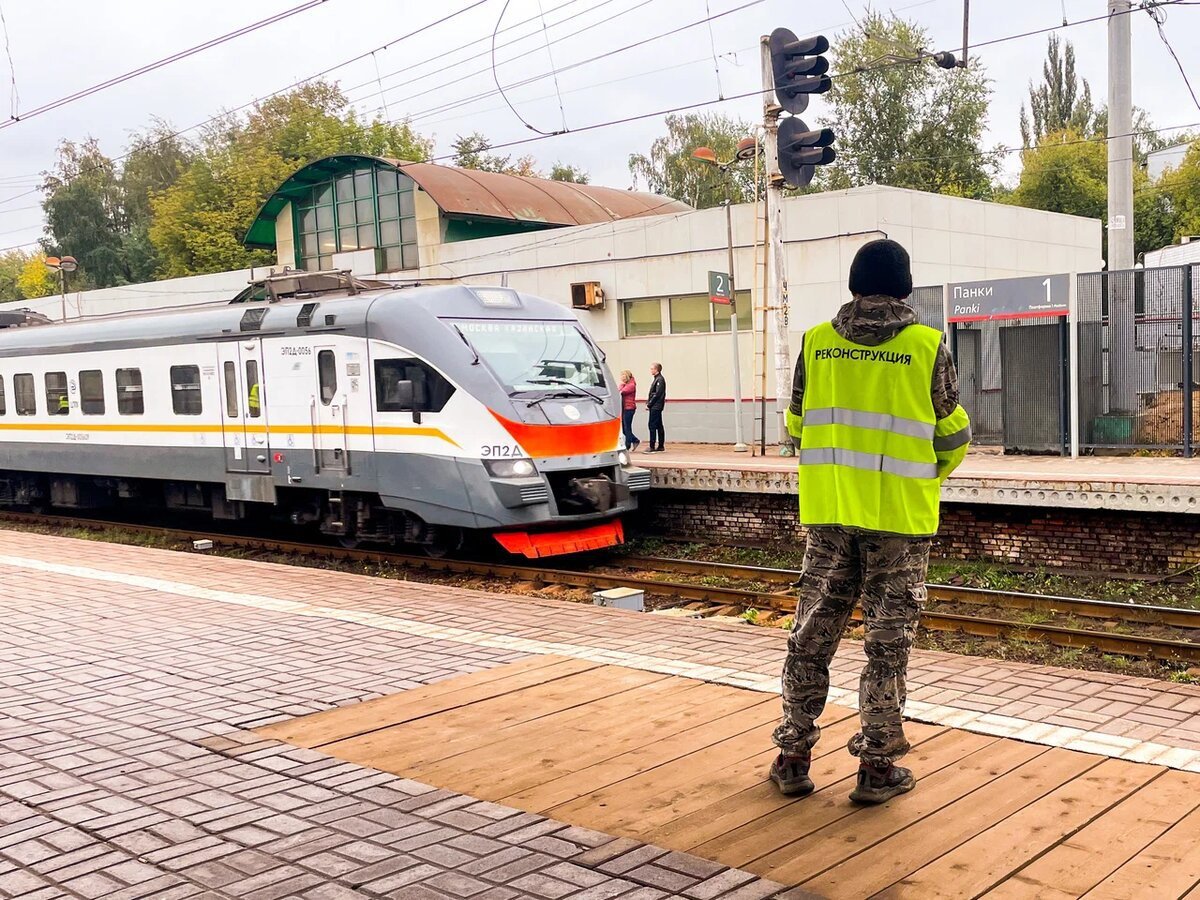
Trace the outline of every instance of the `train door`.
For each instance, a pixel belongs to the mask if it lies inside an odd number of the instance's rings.
[[[349,463],[347,443],[347,401],[346,386],[339,383],[339,371],[337,351],[332,347],[316,347],[316,379],[315,392],[312,399],[314,442],[317,463],[320,470],[349,472]]]
[[[222,416],[227,468],[229,472],[258,474],[271,472],[265,389],[263,382],[261,344],[257,339],[249,342],[223,342],[217,345],[222,391]]]

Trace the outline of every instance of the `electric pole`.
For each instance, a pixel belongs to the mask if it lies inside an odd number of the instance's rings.
[[[781,107],[775,102],[775,84],[772,51],[769,36],[762,36],[761,44],[764,120],[765,135],[763,142],[765,156],[766,200],[769,240],[766,247],[767,263],[767,295],[769,306],[773,311],[776,382],[776,407],[780,454],[784,456],[795,455],[794,445],[785,423],[785,413],[790,402],[792,374],[789,344],[789,311],[782,234],[782,212],[783,178],[780,170],[778,152],[778,120]]]
[[[1134,259],[1133,156],[1131,48],[1130,20],[1131,0],[1108,0],[1108,183],[1107,264],[1109,292],[1109,332],[1110,412],[1136,413],[1136,387],[1133,366],[1135,349],[1133,265]]]

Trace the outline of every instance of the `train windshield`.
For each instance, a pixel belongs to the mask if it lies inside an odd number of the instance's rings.
[[[561,389],[573,385],[585,390],[605,387],[603,368],[591,344],[577,325],[569,322],[551,321],[490,319],[486,320],[460,320],[452,323],[510,393],[535,392]]]

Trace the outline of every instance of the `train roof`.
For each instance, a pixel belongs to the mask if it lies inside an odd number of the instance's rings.
[[[177,309],[74,321],[30,328],[0,328],[0,357],[134,346],[150,346],[292,334],[327,333],[366,334],[368,322],[394,325],[397,317],[460,318],[519,318],[576,321],[573,311],[563,305],[506,288],[456,285],[437,285],[335,293],[274,303],[254,302]]]

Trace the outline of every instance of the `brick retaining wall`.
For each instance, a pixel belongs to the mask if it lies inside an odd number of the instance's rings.
[[[1018,506],[943,504],[941,529],[933,552],[944,557],[1071,569],[1161,573],[1200,563],[1200,516],[1163,513],[1132,513],[1104,510],[1035,508]],[[733,543],[795,542],[803,539],[804,530],[797,524],[797,499],[790,495],[703,491],[653,490],[643,498],[637,524],[647,533]]]

